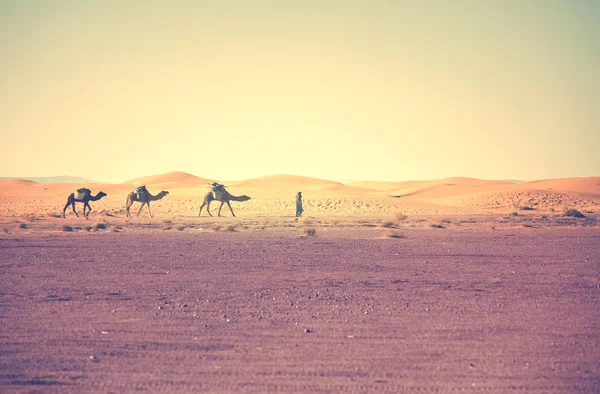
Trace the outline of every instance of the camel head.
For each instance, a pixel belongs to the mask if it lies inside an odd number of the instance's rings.
[[[161,191],[157,196],[158,198],[162,198],[169,194],[169,192],[167,191]]]
[[[107,196],[107,194],[101,191],[97,194],[98,199],[99,198],[101,198]]]
[[[247,201],[251,199],[252,198],[246,195],[243,195],[239,197],[239,201]]]

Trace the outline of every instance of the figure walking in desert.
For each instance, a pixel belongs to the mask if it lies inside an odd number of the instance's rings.
[[[144,205],[147,205],[150,217],[153,217],[150,207],[150,202],[162,199],[164,197],[170,193],[167,191],[162,191],[156,195],[151,195],[145,186],[140,186],[137,188],[127,196],[126,209],[126,213],[127,217],[130,217],[130,208],[134,202],[141,202],[140,208],[137,214],[137,218],[138,217]]]
[[[296,196],[296,217],[298,217],[302,216],[303,211],[302,194],[301,192],[298,192]]]
[[[250,197],[245,195],[239,196],[234,196],[229,193],[222,184],[217,183],[213,183],[211,190],[206,194],[203,202],[200,208],[198,216],[200,216],[203,209],[206,205],[208,214],[212,216],[209,209],[212,201],[216,200],[221,202],[218,213],[218,216],[221,216],[221,210],[224,204],[227,204],[231,212],[234,217],[236,216],[234,213],[230,204],[230,201],[247,201],[251,199]]]
[[[63,210],[63,218],[66,218],[66,210],[70,204],[74,212],[78,218],[79,216],[75,209],[75,203],[80,202],[84,204],[83,214],[86,219],[91,211],[91,206],[89,205],[89,201],[96,201],[108,195],[101,191],[95,196],[91,195],[91,190],[86,188],[81,188],[72,193],[68,197],[67,202]],[[88,209],[86,214],[86,208]]]

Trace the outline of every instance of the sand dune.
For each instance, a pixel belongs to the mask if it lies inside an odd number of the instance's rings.
[[[158,187],[158,186],[175,188],[197,186],[203,186],[215,182],[215,180],[200,177],[184,172],[170,172],[168,173],[155,175],[138,178],[124,182],[122,183],[135,186],[142,185]]]
[[[301,176],[291,175],[280,174],[276,175],[267,176],[234,182],[227,183],[233,186],[242,187],[242,186],[251,187],[278,187],[282,185],[290,185],[310,187],[326,185],[342,185],[340,182],[322,179]]]
[[[505,214],[525,208],[532,209],[536,212],[560,212],[572,207],[592,213],[600,204],[600,177],[556,179],[519,183],[458,177],[431,181],[386,182],[368,181],[345,184],[335,181],[299,176],[281,174],[239,181],[225,182],[231,195],[250,195],[252,199],[246,202],[232,202],[236,215],[256,215],[273,216],[293,214],[296,192],[303,191],[306,212],[310,215],[350,216],[355,215],[393,215],[399,212],[410,214],[461,214],[496,213]],[[151,193],[155,194],[162,190],[169,190],[170,194],[162,200],[153,203],[152,210],[158,216],[196,216],[200,205],[213,180],[182,172],[173,172],[139,178],[118,184],[39,183],[17,179],[0,181],[0,216],[16,216],[26,214],[61,214],[68,195],[76,189],[83,186],[90,188],[94,194],[102,190],[109,195],[101,200],[93,202],[93,214],[122,216],[127,194],[140,184],[146,184]],[[215,203],[211,206],[216,213],[219,204]],[[229,210],[225,208],[224,214],[229,215]]]
[[[544,180],[532,181],[519,184],[516,185],[515,189],[538,189],[565,192],[570,192],[587,193],[600,195],[600,177],[586,177],[584,178],[568,178]]]

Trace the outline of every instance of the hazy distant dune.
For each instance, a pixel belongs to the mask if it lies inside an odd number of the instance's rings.
[[[185,172],[176,171],[163,174],[154,175],[138,178],[123,182],[123,184],[137,185],[158,186],[165,188],[171,187],[172,188],[196,186],[203,186],[214,182],[214,180],[206,178],[202,178]]]

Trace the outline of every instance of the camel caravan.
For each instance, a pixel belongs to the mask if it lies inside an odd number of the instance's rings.
[[[203,208],[206,206],[206,210],[211,217],[210,204],[213,200],[221,202],[217,216],[221,216],[221,210],[224,204],[227,204],[233,216],[236,217],[229,201],[247,201],[252,198],[246,195],[238,196],[232,196],[226,189],[224,185],[215,182],[210,185],[211,189],[205,196],[199,211],[198,216],[200,216]],[[153,217],[150,207],[150,202],[160,200],[170,193],[164,190],[153,196],[147,189],[145,185],[138,187],[127,196],[125,211],[126,209],[126,216],[130,218],[130,208],[136,202],[140,202],[141,204],[136,217],[138,217],[144,206],[147,206],[150,217]],[[66,211],[70,204],[74,213],[79,218],[75,208],[75,203],[79,202],[84,204],[83,214],[86,220],[92,209],[89,203],[91,201],[96,201],[108,195],[101,191],[93,197],[91,190],[86,188],[80,188],[69,195],[63,210],[63,218],[66,218]]]

